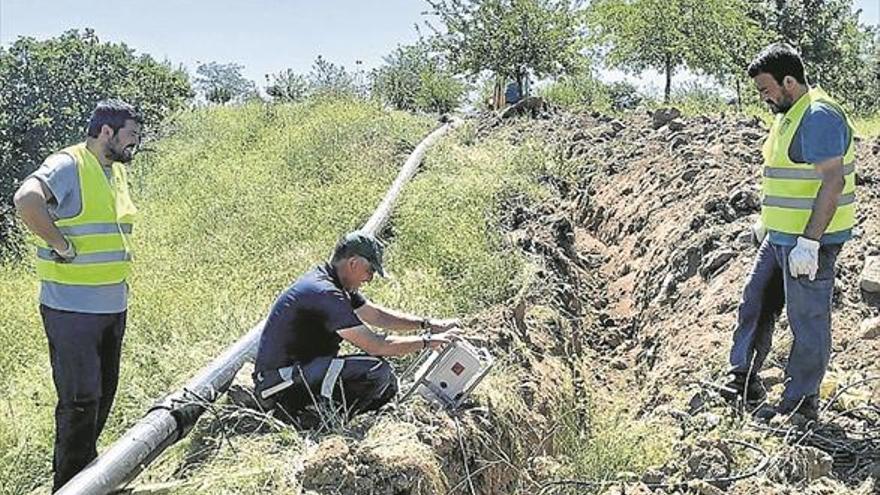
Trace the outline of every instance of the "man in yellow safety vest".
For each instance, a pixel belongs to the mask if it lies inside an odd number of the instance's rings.
[[[793,48],[784,44],[772,44],[750,64],[748,71],[762,98],[777,115],[763,148],[764,163],[762,187],[761,241],[756,260],[743,291],[730,357],[732,378],[723,394],[729,400],[744,396],[747,403],[756,405],[764,402],[765,392],[757,374],[769,353],[775,321],[784,306],[794,338],[786,367],[786,382],[781,401],[773,407],[764,406],[756,412],[761,419],[798,414],[810,421],[818,417],[818,391],[829,362],[831,346],[831,311],[836,259],[844,242],[850,239],[855,217],[855,159],[853,125],[840,105],[821,89],[807,85],[802,59]]]
[[[96,442],[108,416],[117,387],[121,346],[125,328],[128,293],[127,278],[132,257],[130,239],[136,210],[129,195],[124,163],[130,162],[140,140],[142,117],[129,105],[120,101],[109,100],[98,103],[90,118],[85,142],[71,146],[49,156],[40,167],[23,182],[13,198],[24,224],[36,235],[37,244],[35,265],[40,282],[40,311],[49,346],[50,361],[58,400],[55,411],[54,474],[54,492],[96,457]]]

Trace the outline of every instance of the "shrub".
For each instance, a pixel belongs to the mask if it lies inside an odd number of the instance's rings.
[[[634,108],[643,100],[635,86],[627,82],[622,82],[605,83],[588,74],[580,74],[575,76],[564,77],[542,89],[540,93],[551,102],[570,108],[587,108],[599,111],[620,111]]]
[[[421,41],[413,45],[400,46],[385,58],[385,65],[373,71],[371,75],[373,96],[399,110],[422,111],[444,113],[452,110],[460,105],[467,89],[466,85],[454,76],[441,56],[433,52],[427,42]]]

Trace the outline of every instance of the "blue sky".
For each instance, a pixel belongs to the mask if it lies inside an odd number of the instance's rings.
[[[141,52],[193,68],[200,62],[235,62],[244,65],[247,77],[262,85],[265,74],[291,68],[298,72],[307,72],[319,54],[331,61],[352,68],[356,60],[362,60],[365,67],[377,66],[396,45],[410,43],[418,39],[413,23],[420,22],[427,4],[418,0],[385,0],[378,2],[343,0],[305,1],[283,0],[153,0],[136,2],[128,0],[0,0],[0,44],[7,46],[21,34],[41,38],[55,36],[70,28],[93,27],[103,41],[121,41]]]
[[[140,52],[183,65],[193,71],[198,62],[235,62],[243,65],[246,77],[264,86],[264,75],[289,68],[305,74],[319,53],[332,62],[353,68],[356,60],[362,61],[365,70],[381,64],[382,58],[399,44],[410,43],[418,39],[414,24],[423,24],[427,3],[421,0],[384,0],[380,1],[350,0],[297,1],[292,0],[154,0],[137,2],[129,0],[0,0],[0,45],[7,46],[20,36],[25,35],[41,39],[56,36],[68,29],[92,27],[103,41],[121,41]],[[880,0],[855,0],[855,6],[863,10],[863,22],[876,25],[880,22]]]

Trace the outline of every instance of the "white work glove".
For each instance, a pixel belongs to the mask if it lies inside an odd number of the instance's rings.
[[[767,231],[762,222],[760,218],[750,227],[753,242],[756,246],[760,246],[767,234]]]
[[[789,268],[792,277],[796,278],[801,275],[807,275],[810,281],[814,281],[818,267],[818,253],[820,245],[818,241],[813,240],[803,237],[798,237],[796,246],[791,251],[789,255]]]
[[[54,248],[54,251],[61,261],[70,261],[74,259],[76,255],[75,249],[72,243],[69,239],[64,239],[67,245],[66,249],[60,250]]]

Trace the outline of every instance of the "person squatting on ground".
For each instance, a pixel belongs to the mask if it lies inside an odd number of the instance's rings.
[[[762,188],[761,224],[757,229],[760,244],[755,262],[744,288],[730,355],[732,379],[723,395],[730,401],[745,394],[746,402],[754,405],[765,401],[765,392],[758,375],[770,351],[775,322],[784,306],[794,338],[785,370],[786,381],[781,401],[774,407],[763,407],[756,412],[761,419],[769,419],[776,415],[800,414],[807,419],[817,419],[819,388],[829,363],[831,347],[831,310],[836,260],[844,242],[850,239],[855,217],[855,148],[852,123],[840,105],[821,89],[807,85],[802,59],[794,49],[784,44],[772,44],[749,65],[748,72],[762,98],[776,115],[763,149],[764,162]]]
[[[342,404],[349,415],[377,409],[391,400],[398,391],[397,379],[390,365],[380,356],[398,356],[438,347],[457,339],[458,319],[438,320],[411,315],[385,308],[366,299],[359,291],[362,285],[371,281],[375,272],[385,277],[382,264],[383,247],[372,235],[356,231],[345,235],[336,245],[330,260],[305,273],[277,298],[266,320],[260,341],[253,376],[257,395],[282,411],[283,416],[293,420],[307,406],[329,399],[336,404]],[[381,335],[373,332],[368,325],[394,331],[423,330],[424,334],[413,336]],[[343,339],[361,350],[364,354],[338,356]]]
[[[48,342],[51,367],[58,401],[55,412],[54,470],[53,491],[58,489],[96,457],[96,442],[106,422],[117,388],[121,347],[125,329],[128,294],[127,279],[132,258],[130,238],[136,211],[129,194],[124,164],[130,162],[140,141],[142,118],[129,104],[108,99],[98,103],[89,120],[86,141],[50,155],[36,171],[24,180],[14,197],[14,203],[24,223],[37,236],[36,269],[40,284],[40,311]]]

